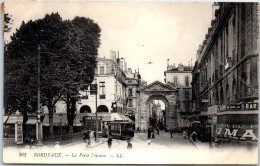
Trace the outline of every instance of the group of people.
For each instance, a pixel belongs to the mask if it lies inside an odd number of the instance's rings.
[[[92,148],[91,145],[91,138],[92,138],[94,138],[95,142],[97,138],[95,130],[94,133],[93,131],[93,137],[91,137],[91,133],[92,133],[90,130],[88,130],[85,132],[84,133],[83,139],[86,144],[87,142],[87,147]],[[108,136],[108,141],[107,139],[108,148],[111,149],[112,144],[112,140],[113,141],[111,136],[109,134]],[[132,145],[130,141],[130,138],[128,138],[127,143],[127,148],[128,150],[132,149]]]
[[[96,132],[94,132],[96,131],[92,132],[89,130],[85,131],[84,134],[83,139],[86,144],[87,142],[87,147],[91,148],[91,138],[95,140],[93,141],[96,141]]]
[[[197,133],[195,129],[190,129],[186,130],[183,130],[183,137],[186,138],[190,138],[191,137],[194,143],[195,141],[196,143],[197,137]]]

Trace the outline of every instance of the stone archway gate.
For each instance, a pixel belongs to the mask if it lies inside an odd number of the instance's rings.
[[[177,109],[176,105],[177,95],[177,89],[175,89],[175,88],[160,82],[161,81],[156,81],[152,83],[144,87],[143,87],[139,90],[139,94],[137,99],[138,103],[138,107],[137,111],[135,115],[135,126],[137,130],[138,128],[142,131],[148,129],[149,125],[149,115],[150,117],[149,110],[149,103],[153,100],[161,100],[165,103],[166,121],[166,126],[168,129],[172,129],[177,128]]]

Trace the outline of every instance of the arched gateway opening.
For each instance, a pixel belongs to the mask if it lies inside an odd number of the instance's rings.
[[[157,128],[157,127],[162,130],[166,128],[166,110],[168,110],[168,107],[169,103],[167,99],[163,96],[162,95],[156,96],[158,95],[153,95],[149,97],[146,104],[148,105],[149,118],[149,122],[148,122],[150,127]]]
[[[136,117],[135,124],[137,130],[146,130],[150,127],[156,127],[154,126],[161,124],[160,128],[174,129],[178,127],[177,124],[177,111],[176,107],[177,91],[175,88],[157,81],[156,81],[144,87],[143,87],[139,90],[138,101],[138,110],[135,117]],[[163,110],[159,111],[155,108],[156,101],[160,103],[164,105],[164,112]]]

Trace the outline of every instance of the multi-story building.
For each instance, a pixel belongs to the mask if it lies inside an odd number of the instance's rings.
[[[126,64],[123,58],[119,58],[119,55],[114,54],[112,51],[109,59],[103,58],[97,58],[97,66],[95,72],[94,80],[92,84],[97,84],[97,95],[91,92],[90,86],[84,91],[80,91],[80,99],[77,103],[76,108],[77,108],[76,117],[74,121],[75,125],[73,126],[80,126],[83,124],[79,121],[82,121],[83,116],[93,117],[92,120],[95,120],[94,116],[95,116],[97,110],[97,112],[102,121],[127,120],[131,120],[124,115],[127,113],[127,85],[128,83],[126,79]],[[59,116],[62,113],[66,119],[66,103],[62,100],[57,102],[55,109],[55,115]],[[139,74],[135,73],[136,76],[133,79],[134,81]],[[132,95],[135,94],[135,89],[132,90]],[[46,116],[49,114],[46,111]],[[135,84],[132,85],[135,86]]]
[[[182,65],[184,64],[180,64],[176,67],[175,64],[171,65],[167,64],[167,69],[164,73],[165,77],[165,83],[174,87],[178,90],[177,101],[177,109],[178,117],[177,115],[178,123],[178,127],[182,128],[183,127],[189,127],[190,125],[188,120],[187,119],[191,110],[192,106],[191,97],[192,93],[191,92],[191,86],[192,76],[191,71],[192,73],[192,69],[191,65],[187,66]]]
[[[242,141],[249,139],[251,141],[257,140],[258,116],[258,67],[259,45],[259,3],[214,3],[219,6],[215,13],[215,17],[212,21],[204,40],[197,53],[197,59],[193,71],[193,105],[195,110],[200,111],[200,119],[202,128],[210,131],[209,137],[216,138],[223,135],[229,137]]]
[[[138,106],[137,95],[137,91],[139,88],[141,80],[141,77],[139,73],[139,70],[134,72],[133,73],[131,68],[128,68],[128,71],[126,73],[127,91],[127,112],[124,113],[126,114],[133,119],[135,119],[135,113],[137,112]]]

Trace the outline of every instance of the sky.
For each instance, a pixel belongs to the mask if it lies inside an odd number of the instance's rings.
[[[10,41],[9,36],[17,30],[20,26],[22,21],[28,22],[30,19],[35,20],[44,17],[46,13],[58,12],[63,19],[72,19],[76,16],[84,16],[92,19],[101,27],[101,45],[98,50],[99,57],[104,57],[109,58],[110,50],[119,51],[119,55],[124,58],[127,63],[127,67],[131,67],[133,71],[139,69],[142,78],[149,83],[151,83],[157,80],[164,82],[164,72],[167,66],[167,59],[170,59],[170,64],[181,64],[188,65],[190,60],[194,64],[196,57],[196,52],[199,46],[203,41],[210,25],[212,17],[212,2],[148,2],[144,1],[122,2],[117,1],[109,2],[60,1],[24,1],[26,0],[18,1],[10,0],[5,2],[5,12],[10,14],[13,20],[12,29],[10,33],[5,34],[5,40]]]

